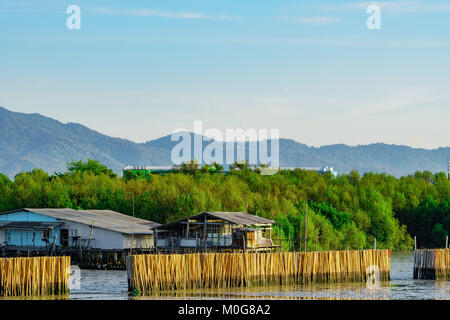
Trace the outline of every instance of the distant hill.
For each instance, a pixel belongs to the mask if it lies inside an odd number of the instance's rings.
[[[0,172],[10,177],[22,171],[27,171],[36,168],[41,168],[50,173],[66,171],[66,162],[73,160],[97,159],[120,174],[123,168],[128,165],[171,165],[170,157],[172,148],[179,142],[171,142],[170,135],[144,143],[137,143],[124,139],[110,137],[79,124],[71,123],[64,124],[56,120],[37,114],[28,114],[12,112],[0,106]],[[326,165],[333,166],[338,172],[345,173],[355,169],[361,172],[385,172],[397,176],[411,174],[418,170],[429,170],[433,172],[446,171],[447,157],[450,157],[450,147],[431,150],[413,148],[399,145],[389,145],[381,143],[356,146],[349,146],[341,144],[318,147],[310,147],[290,139],[281,138],[279,142],[280,150],[280,166],[311,166],[320,167]],[[204,142],[204,146],[210,142]]]

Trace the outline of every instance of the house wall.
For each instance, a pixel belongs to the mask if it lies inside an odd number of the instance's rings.
[[[115,231],[99,228],[94,226],[92,236],[90,243],[89,243],[91,248],[102,249],[124,249],[123,241],[123,237],[121,233]],[[76,235],[81,236],[82,241],[81,245],[84,246],[88,243],[91,231],[91,226],[85,224],[69,221],[65,221],[61,228],[69,230],[69,246],[74,246],[79,244],[74,244],[73,240],[73,236]]]
[[[19,246],[25,246],[46,247],[46,242],[42,240],[43,238],[43,231],[34,231],[22,230],[6,229],[4,232],[5,241],[6,241],[8,245]],[[58,227],[51,231],[50,232],[49,245],[53,245],[54,241],[56,246],[59,246],[60,242],[59,236],[57,236],[55,240],[55,235],[61,234]]]
[[[131,235],[125,235],[119,232],[100,228],[94,226],[91,241],[89,242],[91,230],[91,226],[89,225],[55,218],[32,212],[22,211],[0,215],[0,221],[26,221],[49,222],[55,222],[60,221],[64,223],[56,228],[50,234],[50,244],[52,244],[55,235],[57,235],[56,241],[56,245],[60,247],[61,241],[61,229],[68,229],[68,233],[69,237],[68,246],[80,247],[80,241],[76,242],[73,241],[73,236],[81,236],[81,246],[85,246],[89,243],[89,247],[97,249],[123,249],[131,247]],[[46,243],[42,240],[43,232],[39,231],[16,230],[6,229],[0,229],[0,244],[6,241],[8,245],[25,246],[41,246],[45,247]],[[135,244],[133,248],[148,248],[153,247],[153,235],[134,235]]]
[[[0,246],[4,244],[5,242],[5,231],[4,229],[0,229]]]
[[[137,248],[153,248],[154,246],[154,239],[153,235],[134,235],[134,243],[133,247],[132,244],[131,235],[124,235],[123,238],[123,244],[124,248],[132,248],[130,247]]]
[[[16,229],[2,229],[0,232],[0,245],[5,242],[9,245],[18,246],[27,246],[46,247],[46,242],[42,240],[43,238],[43,231],[32,231]],[[56,222],[57,218],[50,217],[33,212],[21,211],[0,215],[0,221],[44,222]],[[60,231],[59,226],[50,231],[50,244],[53,244],[54,238],[56,234],[56,246],[60,245]]]

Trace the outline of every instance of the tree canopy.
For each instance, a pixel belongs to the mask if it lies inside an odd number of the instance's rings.
[[[371,248],[376,237],[378,248],[411,249],[413,244],[412,236],[417,236],[420,247],[443,247],[450,228],[450,183],[444,174],[419,173],[399,178],[385,174],[369,173],[362,175],[355,171],[337,177],[304,170],[281,171],[273,175],[263,175],[248,169],[245,163],[226,173],[214,163],[204,169],[193,163],[176,172],[160,175],[150,175],[144,179],[120,178],[104,165],[95,160],[68,162],[67,173],[52,176],[40,169],[19,173],[13,181],[0,174],[0,212],[27,207],[69,208],[82,209],[109,209],[128,214],[132,213],[132,198],[134,198],[136,216],[161,223],[169,222],[206,211],[243,211],[277,221],[272,234],[274,238],[281,237],[291,240],[291,249],[302,249],[304,245],[305,215],[308,233],[306,242],[308,250],[349,249]],[[217,170],[210,170],[213,165]]]

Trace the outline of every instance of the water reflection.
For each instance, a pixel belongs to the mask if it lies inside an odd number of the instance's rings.
[[[357,283],[333,283],[331,284],[297,285],[283,286],[272,286],[244,288],[212,289],[165,291],[158,292],[148,296],[141,296],[133,297],[133,299],[205,299],[284,299],[303,300],[307,299],[334,300],[363,299],[388,299],[385,291],[378,289],[375,290],[366,288],[365,284]],[[380,288],[390,284],[388,283],[381,283]]]
[[[70,299],[70,295],[68,294],[64,294],[66,295],[54,295],[34,296],[20,296],[4,297],[0,297],[0,300],[68,300]]]

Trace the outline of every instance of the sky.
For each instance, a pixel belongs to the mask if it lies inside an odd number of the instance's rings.
[[[158,138],[179,129],[194,130],[194,121],[202,121],[204,129],[217,128],[225,133],[225,129],[279,129],[280,136],[315,146],[340,143],[355,145],[381,142],[429,149],[449,146],[450,92],[450,0],[352,1],[218,0],[150,1],[89,0],[51,1],[0,0],[0,105],[12,111],[41,114],[64,122],[76,122],[107,135],[142,142]],[[369,29],[366,23],[371,14],[366,11],[371,4],[380,7],[381,29]],[[71,4],[80,7],[80,29],[69,29],[66,24],[72,13],[65,12]]]

